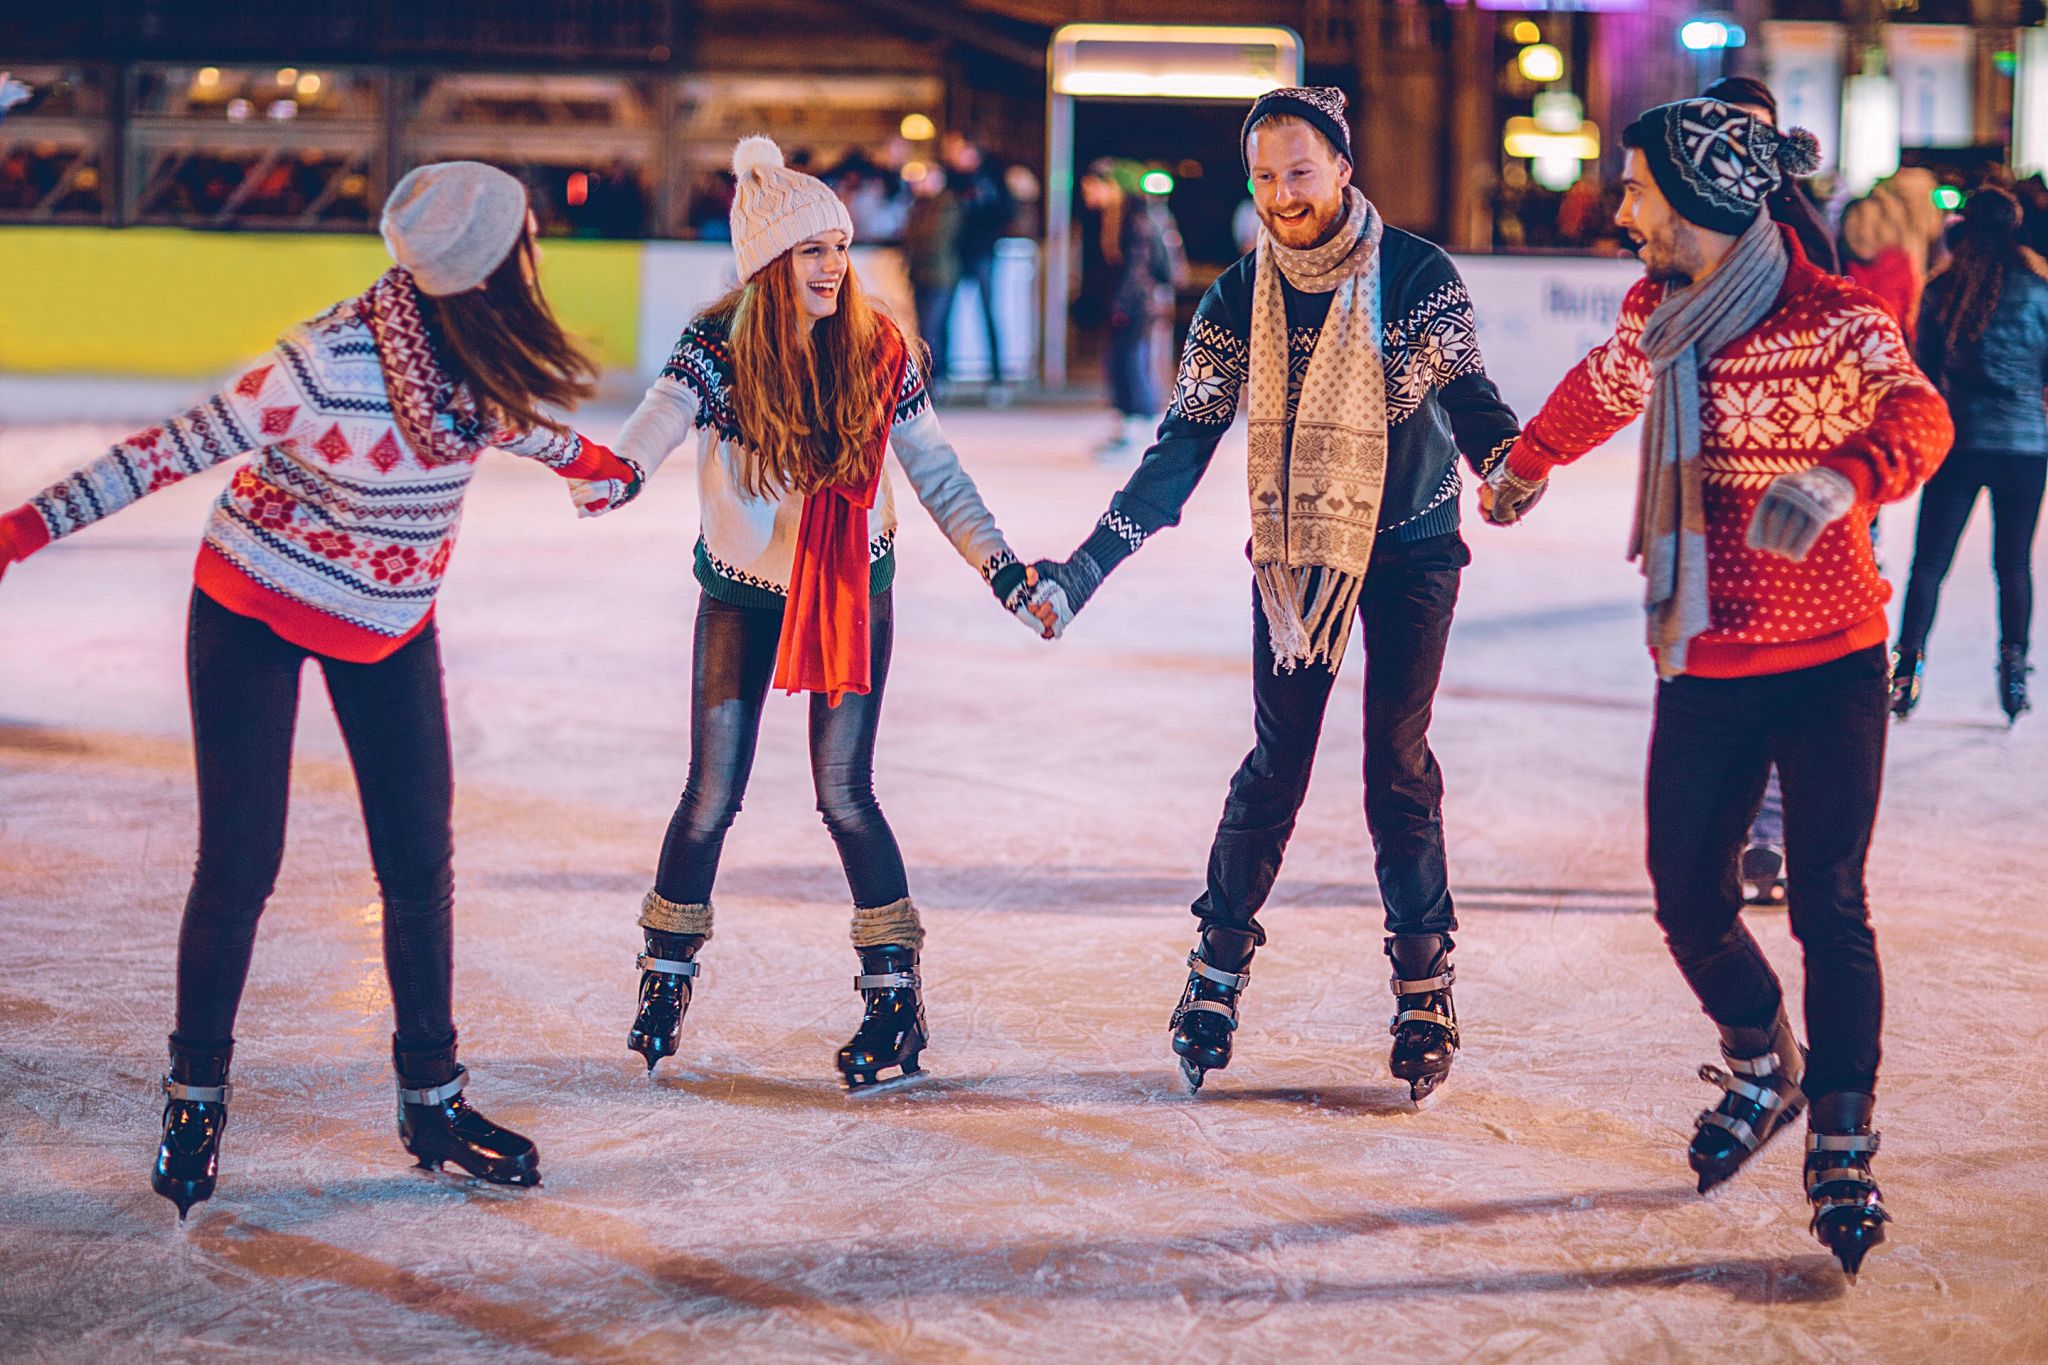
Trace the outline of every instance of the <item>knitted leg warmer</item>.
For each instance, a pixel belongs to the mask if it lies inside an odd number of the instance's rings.
[[[851,929],[852,944],[858,949],[894,945],[899,945],[915,951],[920,949],[925,936],[916,907],[910,898],[904,898],[880,907],[855,907]]]
[[[712,936],[713,920],[713,907],[709,902],[698,904],[676,904],[650,890],[644,898],[639,923],[641,927],[658,932],[676,935],[692,935],[707,939]]]

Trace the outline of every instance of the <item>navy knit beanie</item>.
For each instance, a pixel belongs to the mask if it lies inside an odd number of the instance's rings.
[[[1804,128],[1781,131],[1718,99],[1694,98],[1652,107],[1623,131],[1623,145],[1640,151],[1660,189],[1681,217],[1699,226],[1730,235],[1741,235],[1785,176],[1811,175],[1819,166],[1818,140]]]
[[[1333,87],[1284,87],[1267,92],[1255,101],[1242,127],[1240,138],[1241,157],[1249,176],[1249,137],[1257,124],[1268,117],[1282,115],[1302,120],[1324,137],[1340,157],[1352,161],[1350,134],[1345,117],[1346,97],[1340,89]]]

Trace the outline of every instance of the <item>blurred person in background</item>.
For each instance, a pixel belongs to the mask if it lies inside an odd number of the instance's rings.
[[[1102,329],[1105,367],[1113,410],[1109,435],[1094,451],[1099,458],[1112,459],[1142,450],[1159,408],[1157,363],[1152,344],[1156,326],[1170,306],[1173,289],[1186,274],[1176,228],[1162,198],[1142,189],[1143,168],[1135,163],[1104,158],[1091,164],[1079,185],[1087,215],[1082,258],[1082,293],[1077,302],[1077,322]]]
[[[1952,257],[1928,282],[1920,312],[1916,359],[1949,403],[1957,432],[1953,450],[1921,492],[1915,548],[1893,661],[1891,710],[1903,719],[1920,701],[1927,642],[1942,586],[1980,491],[1989,493],[1999,609],[1996,695],[2010,723],[2028,708],[2028,650],[2033,603],[2031,557],[2048,471],[2048,412],[2044,412],[2043,391],[2048,384],[2048,262],[2024,244],[2022,207],[2013,195],[1989,185],[1970,197],[1952,240]]]
[[[948,353],[952,302],[960,277],[958,246],[962,209],[942,167],[933,166],[917,181],[905,228],[903,246],[907,270],[913,290],[919,330],[930,351],[929,380],[934,399],[942,398],[950,376]]]
[[[304,663],[318,662],[357,780],[381,902],[401,1143],[427,1169],[449,1161],[486,1182],[530,1186],[540,1181],[536,1146],[467,1105],[452,1013],[452,762],[435,603],[479,456],[492,447],[542,463],[561,476],[637,481],[636,471],[545,412],[592,394],[594,366],[554,318],[536,279],[538,253],[526,191],[511,174],[475,161],[422,165],[398,182],[383,212],[383,236],[395,264],[367,290],[288,332],[232,385],[180,416],[132,436],[0,520],[0,568],[207,468],[247,454],[213,506],[196,567],[186,645],[200,813],[198,857],[178,937],[176,1008],[153,1188],[184,1213],[215,1190],[237,1016],[258,926],[284,856],[293,737]]]
[[[992,398],[1006,393],[1000,334],[1000,314],[995,283],[997,243],[1011,231],[1016,205],[1006,176],[991,163],[975,140],[951,131],[941,140],[941,159],[948,172],[950,185],[962,208],[958,244],[961,291],[971,289],[977,294],[986,329],[991,369],[989,380]]]

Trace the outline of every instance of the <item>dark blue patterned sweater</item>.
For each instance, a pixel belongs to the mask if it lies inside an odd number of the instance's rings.
[[[1459,527],[1460,455],[1482,477],[1505,455],[1520,431],[1517,420],[1484,370],[1469,296],[1448,254],[1415,235],[1388,226],[1382,237],[1382,355],[1385,372],[1389,450],[1379,532],[1401,543],[1449,533]],[[1198,305],[1180,364],[1174,397],[1146,454],[1082,548],[1106,573],[1162,527],[1174,526],[1236,415],[1247,376],[1256,257],[1248,254],[1217,278]],[[1300,292],[1283,281],[1289,352],[1288,416],[1291,423],[1300,386],[1334,294]]]

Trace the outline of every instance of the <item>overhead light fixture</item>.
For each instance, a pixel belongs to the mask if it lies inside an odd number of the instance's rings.
[[[1512,29],[1512,40],[1520,44],[1530,44],[1542,42],[1541,29],[1532,21],[1525,19],[1515,22]]]
[[[1509,156],[1529,159],[1570,156],[1582,161],[1599,159],[1600,153],[1600,138],[1598,126],[1590,122],[1581,123],[1577,129],[1567,132],[1546,131],[1532,118],[1518,116],[1507,120],[1503,141],[1504,149]]]
[[[899,126],[899,134],[908,141],[917,142],[926,141],[935,137],[937,131],[934,121],[923,113],[912,113],[903,117]]]
[[[1562,52],[1551,44],[1537,43],[1523,47],[1517,55],[1517,67],[1525,79],[1538,84],[1545,84],[1559,80],[1565,74]]]
[[[1175,186],[1174,177],[1166,171],[1159,168],[1145,172],[1140,181],[1140,188],[1149,195],[1163,196],[1171,193]]]

